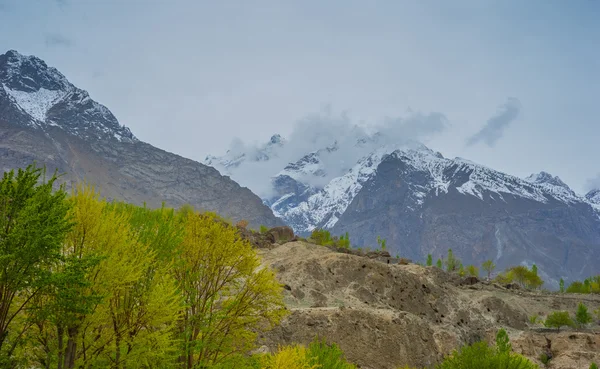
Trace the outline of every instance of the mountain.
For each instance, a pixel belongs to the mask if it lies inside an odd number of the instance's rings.
[[[45,62],[35,56],[25,56],[11,50],[0,56],[0,170],[5,171],[13,168],[26,166],[34,161],[52,171],[56,169],[66,175],[61,179],[68,184],[84,180],[97,186],[103,195],[110,199],[120,199],[134,203],[158,207],[163,202],[171,206],[190,204],[198,209],[214,211],[233,220],[247,219],[254,228],[262,225],[273,226],[283,224],[262,201],[248,189],[239,185],[213,168],[154,147],[137,139],[128,128],[120,124],[108,108],[91,99],[87,92],[74,86],[57,69],[47,66]]]
[[[309,234],[314,228],[325,228],[338,235],[348,232],[354,246],[375,246],[378,235],[386,240],[389,251],[416,260],[424,260],[430,252],[435,259],[445,256],[450,248],[467,264],[480,265],[484,260],[493,259],[499,271],[508,266],[536,264],[549,287],[557,286],[560,278],[570,281],[598,273],[597,267],[600,257],[600,192],[580,196],[559,178],[543,171],[522,179],[461,158],[449,159],[417,142],[386,143],[376,134],[360,139],[349,147],[341,147],[335,142],[330,146],[310,152],[272,176],[273,196],[263,199],[274,212],[301,234]],[[360,159],[347,169],[339,167],[339,162],[327,158],[339,152],[345,153],[342,158],[358,152]],[[312,178],[342,172],[321,186],[315,184]]]

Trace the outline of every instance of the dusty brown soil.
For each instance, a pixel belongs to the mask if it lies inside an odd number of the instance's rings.
[[[541,325],[530,325],[528,317],[536,314],[542,317],[555,310],[567,310],[574,314],[578,303],[583,301],[591,311],[600,307],[600,296],[580,295],[565,295],[509,289],[493,284],[480,282],[473,285],[461,285],[460,277],[443,272],[435,267],[424,267],[413,264],[401,265],[355,255],[336,252],[325,247],[299,242],[292,242],[270,249],[260,249],[264,264],[271,267],[285,286],[285,301],[291,313],[280,326],[263,337],[264,345],[271,351],[281,344],[310,342],[316,335],[336,343],[344,350],[348,359],[363,368],[390,369],[407,365],[419,367],[431,367],[456,348],[483,339],[492,340],[499,328],[504,327],[509,333],[515,351],[522,353],[539,363],[540,353],[547,352],[553,357],[548,368],[588,368],[592,361],[600,362],[600,329],[596,323],[584,332],[543,330]]]

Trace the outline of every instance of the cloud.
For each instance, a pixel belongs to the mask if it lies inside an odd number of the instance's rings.
[[[518,117],[521,110],[521,102],[516,98],[508,98],[507,102],[503,104],[499,107],[498,111],[493,117],[489,119],[481,130],[467,140],[467,146],[471,146],[476,144],[482,142],[492,148],[503,135],[506,128]]]
[[[46,46],[51,47],[70,47],[74,45],[74,42],[70,39],[60,34],[54,33],[52,34],[47,34],[45,38],[45,40]]]
[[[597,190],[595,189],[600,189],[600,173],[598,173],[595,177],[588,179],[586,183],[586,191]]]
[[[346,173],[357,161],[377,148],[386,145],[400,147],[414,141],[425,141],[444,130],[448,124],[445,116],[440,113],[411,113],[404,117],[387,118],[378,123],[365,126],[356,124],[345,112],[334,114],[329,107],[321,111],[307,116],[296,123],[291,133],[283,146],[263,144],[248,144],[238,139],[233,140],[228,153],[229,158],[233,158],[244,153],[247,159],[238,168],[229,168],[229,173],[234,180],[247,187],[264,199],[273,196],[271,179],[289,164],[296,162],[309,153],[317,153],[323,169],[321,175],[306,175],[302,181],[320,189],[333,179]],[[264,152],[268,152],[269,160],[264,159]],[[216,168],[225,174],[223,168]]]

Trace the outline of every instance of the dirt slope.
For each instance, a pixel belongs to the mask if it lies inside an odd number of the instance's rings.
[[[422,367],[434,366],[445,354],[462,345],[484,339],[492,339],[500,327],[506,328],[512,339],[514,349],[536,360],[543,351],[553,355],[549,368],[587,368],[592,360],[600,363],[600,330],[597,325],[583,332],[566,331],[561,333],[540,331],[541,326],[531,328],[527,318],[533,314],[543,315],[556,310],[568,310],[574,313],[580,300],[592,310],[600,308],[600,297],[584,295],[560,295],[511,290],[492,284],[461,285],[461,280],[434,267],[391,264],[354,255],[338,253],[324,247],[298,242],[292,242],[270,249],[260,250],[264,264],[272,267],[285,287],[285,301],[292,314],[280,326],[263,337],[265,346],[272,350],[279,344],[298,342],[308,343],[317,335],[339,344],[349,359],[364,368],[396,368],[405,364]]]

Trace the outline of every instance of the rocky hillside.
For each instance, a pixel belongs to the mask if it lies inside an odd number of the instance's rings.
[[[272,194],[263,200],[298,233],[306,234],[317,228],[326,228],[339,235],[349,232],[353,245],[374,247],[378,236],[387,240],[387,246],[391,253],[422,261],[430,252],[436,259],[445,255],[450,248],[467,264],[479,264],[490,258],[502,269],[507,266],[536,264],[550,287],[557,287],[560,277],[567,281],[581,278],[596,272],[595,266],[600,262],[600,202],[597,190],[584,196],[576,193],[558,177],[542,171],[523,179],[459,158],[449,159],[417,142],[388,143],[382,135],[374,134],[344,140],[347,148],[336,142],[300,157],[272,175]],[[220,158],[211,157],[211,163],[225,173],[236,173],[236,168],[247,164],[258,165],[257,155],[245,156],[238,153],[234,160],[227,155]],[[267,145],[258,149],[262,163],[285,152],[285,140],[276,147]],[[343,160],[351,156],[360,157],[354,164]],[[243,184],[245,178],[236,178]]]
[[[509,332],[514,350],[539,363],[540,354],[545,353],[552,357],[548,368],[559,369],[588,368],[592,361],[600,362],[600,326],[596,323],[580,331],[562,329],[559,333],[529,323],[529,317],[535,315],[545,316],[552,311],[567,310],[574,314],[578,303],[583,301],[591,311],[600,307],[600,296],[586,295],[561,295],[510,289],[494,284],[464,280],[433,267],[394,264],[394,259],[374,259],[336,252],[324,247],[298,242],[292,242],[270,249],[261,249],[263,263],[273,268],[278,278],[285,286],[285,301],[292,314],[277,328],[263,337],[264,350],[275,350],[277,345],[299,342],[307,344],[317,335],[339,344],[349,359],[364,369],[395,369],[404,365],[423,367],[439,362],[444,355],[461,346],[480,340],[491,340],[502,326]]]
[[[282,223],[262,201],[248,189],[239,185],[213,168],[162,150],[138,140],[128,128],[120,124],[114,115],[104,106],[91,99],[87,92],[74,86],[57,70],[36,57],[22,55],[15,51],[10,51],[0,56],[0,170],[5,171],[12,168],[23,167],[35,161],[40,165],[46,165],[49,171],[56,170],[66,174],[62,179],[68,184],[85,180],[97,186],[105,196],[138,204],[146,203],[150,206],[160,206],[162,202],[173,207],[188,203],[199,209],[216,211],[223,216],[234,220],[247,219],[252,227],[257,227],[262,224],[273,226]]]

